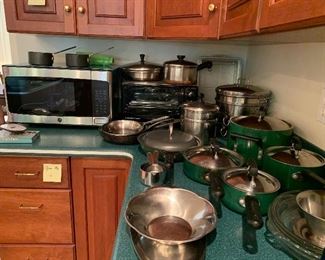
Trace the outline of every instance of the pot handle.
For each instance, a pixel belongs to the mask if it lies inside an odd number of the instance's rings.
[[[221,204],[220,198],[224,195],[224,191],[223,189],[222,182],[219,176],[218,177],[216,172],[209,171],[211,172],[206,173],[209,174],[210,185],[209,188],[209,194],[210,200],[217,212],[217,217],[220,218],[222,217],[222,213]]]
[[[203,69],[208,68],[208,69],[212,68],[213,65],[211,61],[205,61],[207,62],[203,62],[199,65],[198,65],[197,69],[198,71]]]
[[[324,186],[325,186],[325,179],[315,173],[311,171],[305,170],[301,170],[303,171],[296,172],[291,175],[294,180],[303,181],[305,176],[306,177],[309,178],[317,182],[318,182]]]
[[[251,226],[256,229],[260,229],[263,225],[263,220],[260,211],[260,204],[256,197],[250,195],[246,195],[244,199],[245,206],[246,210],[246,215],[247,223]]]

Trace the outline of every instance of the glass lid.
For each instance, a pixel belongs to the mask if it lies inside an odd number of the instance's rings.
[[[232,118],[231,121],[241,126],[255,129],[273,131],[277,131],[288,130],[292,128],[292,126],[288,123],[284,121],[283,120],[268,116],[256,116],[250,115],[252,116],[241,116]]]
[[[253,97],[255,98],[260,97],[264,97],[268,98],[271,97],[272,93],[270,90],[265,90],[258,87],[252,85],[238,84],[229,84],[231,85],[226,85],[218,86],[216,89],[217,94],[226,96],[241,97]]]
[[[243,164],[244,160],[241,155],[233,151],[223,148],[221,148],[215,145],[207,146],[192,149],[184,153],[186,159],[193,163],[202,167],[210,170],[223,169],[241,166]]]
[[[291,165],[306,167],[320,167],[325,165],[325,160],[322,156],[318,154],[305,149],[297,150],[292,149],[292,147],[276,147],[269,150],[268,155],[275,160],[284,163]]]
[[[242,191],[252,193],[252,194],[259,193],[272,193],[278,191],[280,188],[280,184],[278,180],[272,176],[262,171],[258,170],[255,176],[249,173],[249,168],[236,168],[225,171],[222,177],[225,183],[233,187]]]

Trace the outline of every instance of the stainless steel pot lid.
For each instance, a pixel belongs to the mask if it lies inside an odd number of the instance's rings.
[[[231,121],[239,125],[244,127],[263,130],[278,131],[288,130],[292,128],[290,124],[283,120],[272,117],[266,116],[264,117],[260,116],[256,116],[250,115],[252,116],[241,116],[232,118]]]
[[[232,84],[230,85],[226,85],[218,86],[216,89],[217,94],[220,95],[235,97],[243,97],[262,98],[260,97],[270,98],[272,94],[273,93],[269,90],[265,90],[258,87],[252,85]]]
[[[257,175],[253,177],[248,173],[248,168],[234,168],[225,171],[222,175],[223,182],[228,185],[244,192],[255,194],[262,193],[272,193],[278,191],[280,188],[280,182],[276,178],[272,176],[267,173],[257,169]]]
[[[270,147],[267,151],[267,155],[269,156],[273,159],[282,163],[284,163],[290,165],[305,167],[321,167],[325,165],[325,158],[318,154],[311,151],[305,149],[297,150],[293,150],[292,147],[283,146],[277,147]]]
[[[200,143],[199,139],[192,135],[178,130],[173,130],[173,127],[171,123],[169,130],[165,129],[159,129],[144,133],[144,134],[139,137],[139,142],[145,146],[152,149],[169,152],[182,152],[192,147],[199,145]]]
[[[219,110],[219,109],[218,105],[210,103],[200,102],[188,102],[183,104],[182,107],[185,110],[201,112],[218,112]]]
[[[226,149],[211,145],[212,146],[206,146],[194,148],[187,151],[183,154],[185,158],[194,164],[210,170],[224,169],[229,168],[235,167],[239,167],[243,165],[244,161],[243,157],[239,154],[231,150]]]
[[[183,59],[185,59],[185,55],[177,55],[177,60],[166,61],[164,64],[164,66],[166,65],[171,66],[175,66],[190,67],[197,68],[198,65],[196,63],[185,60]]]
[[[148,71],[157,70],[161,71],[163,69],[162,65],[157,64],[153,63],[149,63],[144,61],[145,54],[140,54],[140,60],[139,62],[130,64],[123,67],[123,69],[131,71]]]

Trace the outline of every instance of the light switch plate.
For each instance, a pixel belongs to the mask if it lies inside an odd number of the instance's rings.
[[[27,5],[30,6],[46,6],[46,0],[28,0],[28,1]]]
[[[319,114],[319,121],[323,123],[324,125],[325,123],[325,87],[322,91],[321,99],[320,103]]]

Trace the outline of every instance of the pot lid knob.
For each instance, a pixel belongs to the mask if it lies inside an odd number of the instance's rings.
[[[185,55],[177,55],[178,60],[183,61],[185,59]]]
[[[140,54],[140,61],[143,65],[144,61],[145,54]]]
[[[252,177],[256,177],[258,174],[258,170],[257,163],[253,160],[248,162],[247,172],[248,176]]]
[[[260,122],[264,120],[265,113],[266,109],[265,110],[264,106],[261,106],[259,109],[259,113],[258,122]]]
[[[218,160],[219,158],[220,147],[216,144],[211,144],[210,147],[211,147],[212,155],[215,160]]]
[[[172,140],[173,130],[173,123],[170,123],[169,126],[169,139]]]
[[[291,143],[290,152],[293,157],[297,159],[299,159],[299,153],[302,149],[302,143],[300,138],[296,136],[294,136],[291,141]]]

